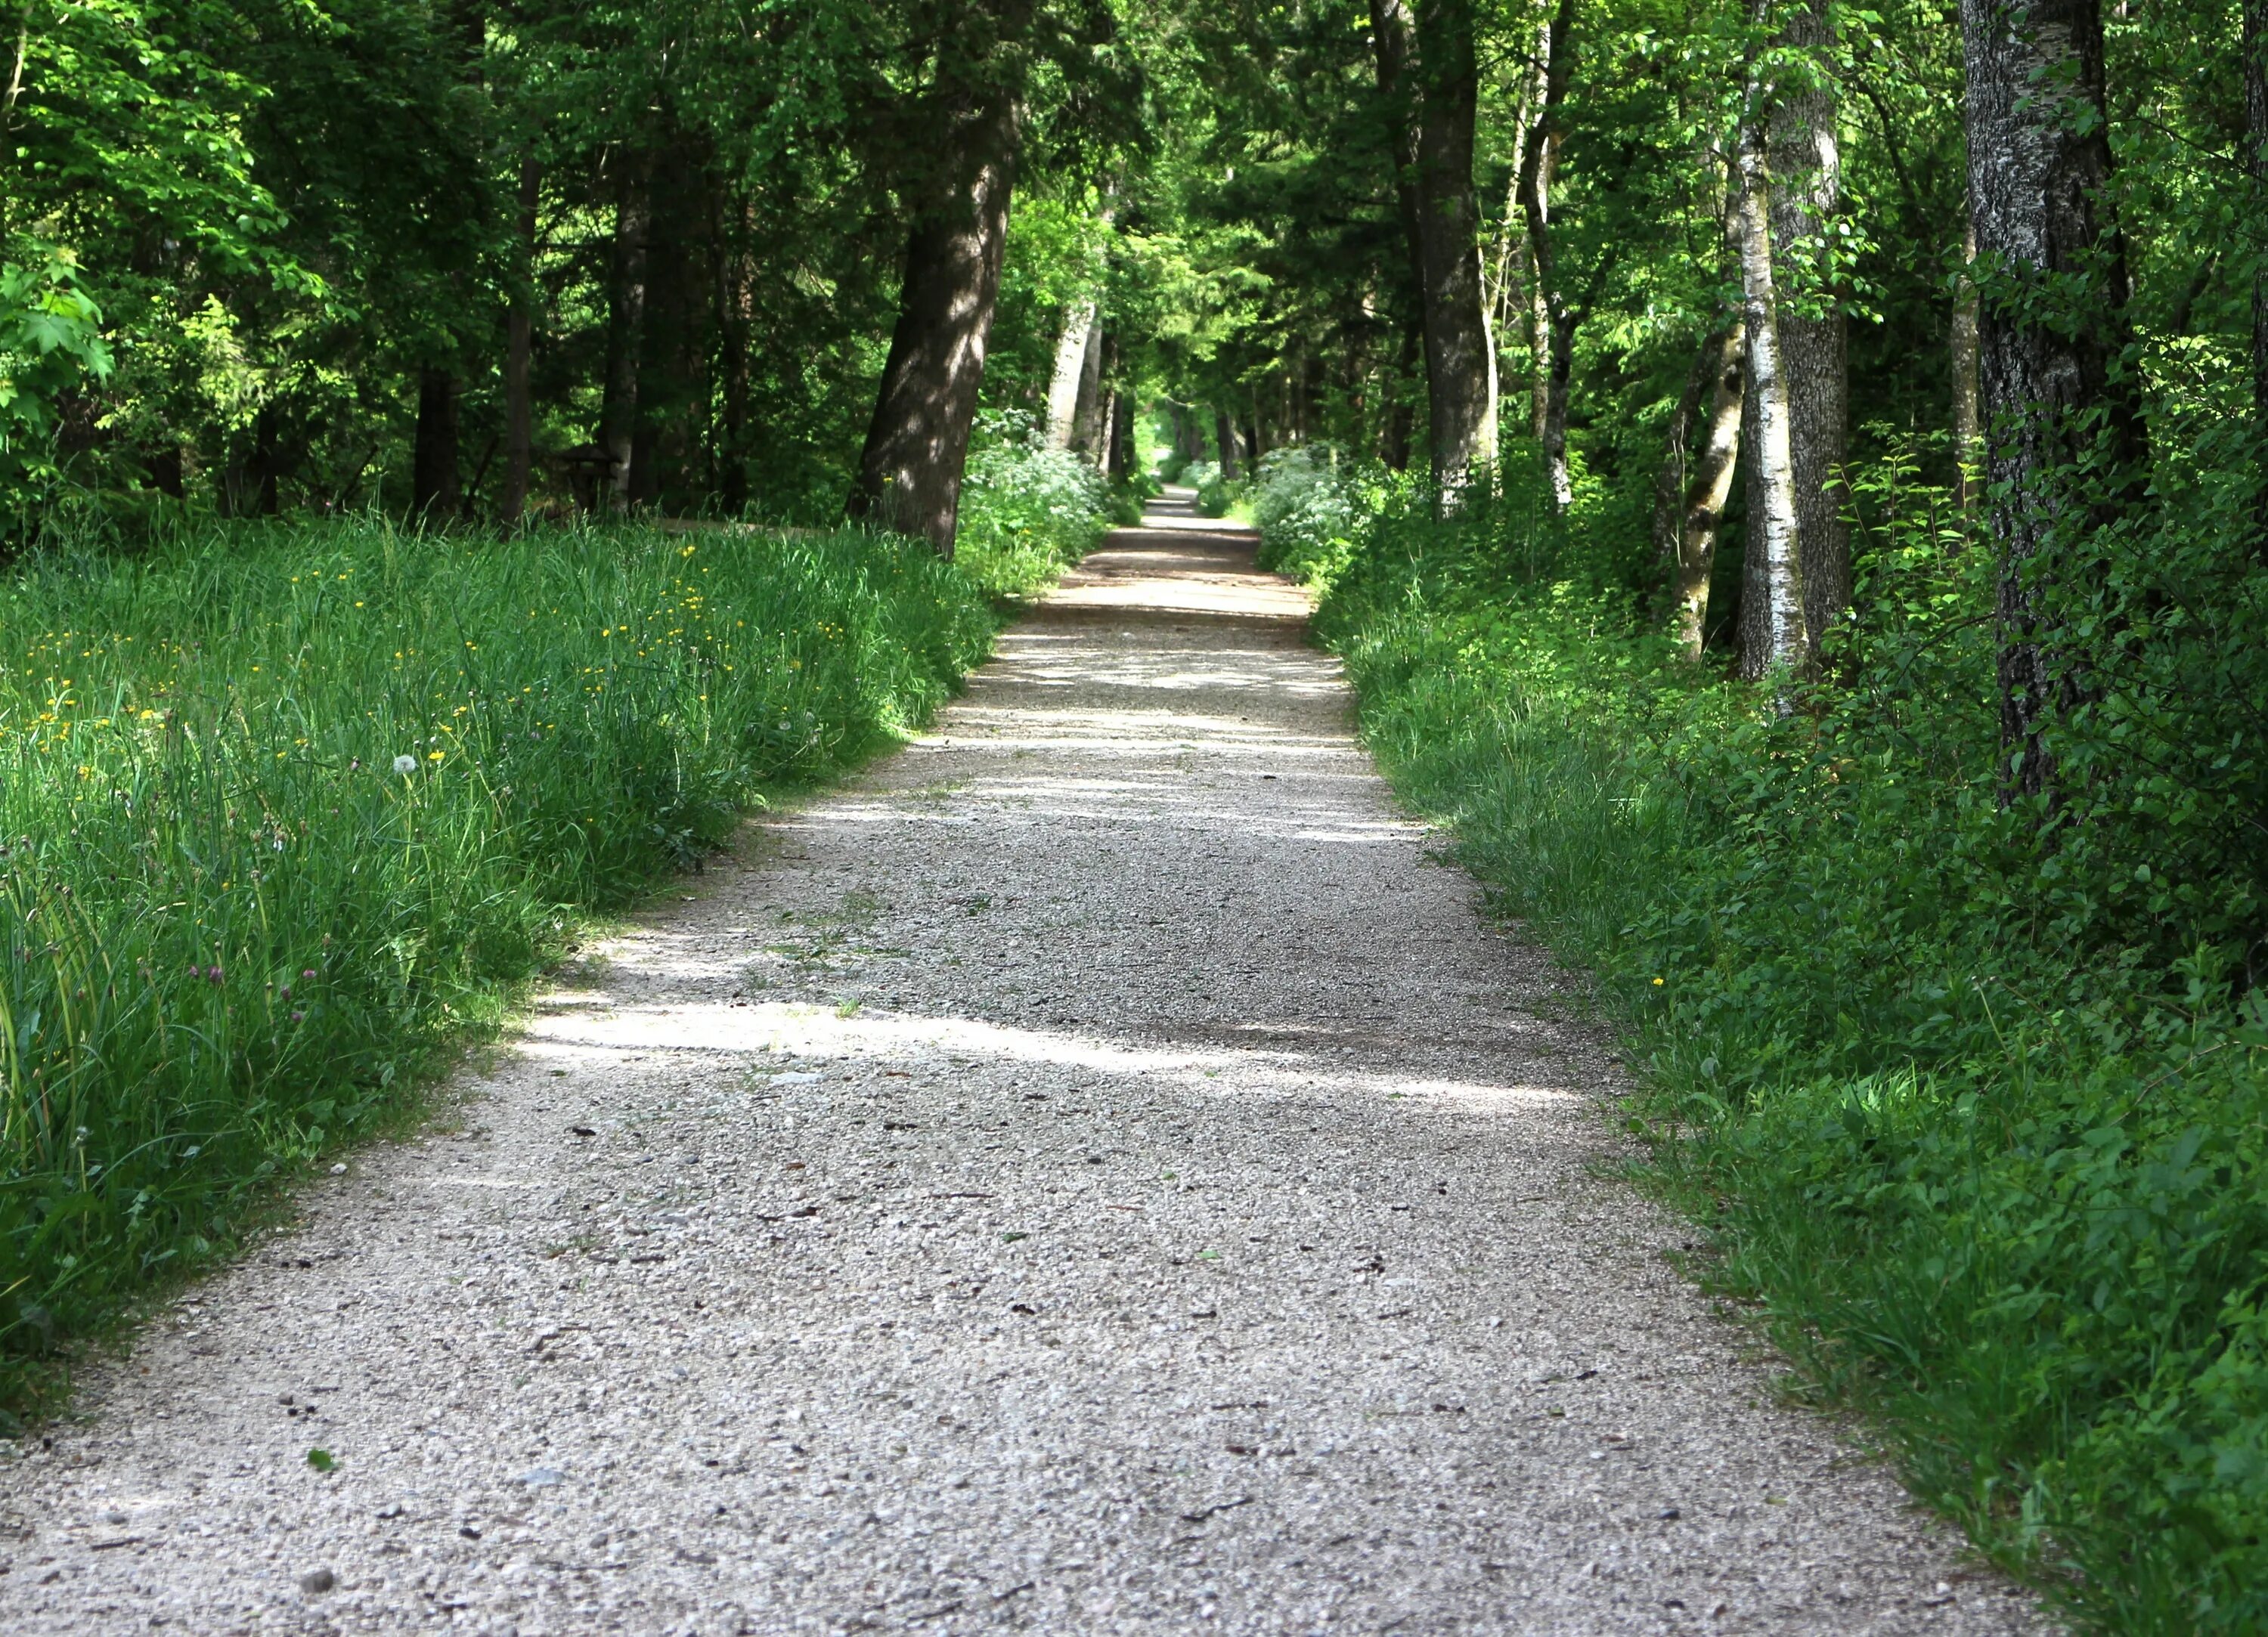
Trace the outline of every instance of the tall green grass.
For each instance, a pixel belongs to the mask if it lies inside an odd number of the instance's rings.
[[[1653,1177],[1712,1233],[1712,1279],[1757,1307],[1819,1393],[1874,1412],[1916,1490],[2090,1630],[2153,1633],[2268,1630],[2268,1006],[2235,984],[2228,954],[2084,906],[2110,902],[2150,827],[2061,833],[1997,801],[1992,631],[1962,613],[1990,603],[1991,557],[1933,530],[1928,495],[1900,496],[1902,525],[1872,532],[1861,590],[1863,635],[1837,651],[1837,677],[1784,715],[1772,694],[1683,665],[1648,628],[1616,564],[1510,497],[1483,498],[1454,524],[1432,522],[1421,495],[1382,490],[1353,536],[1313,527],[1314,494],[1284,507],[1271,553],[1326,576],[1320,626],[1359,691],[1365,735],[1407,801],[1448,824],[1498,907],[1588,971],[1643,1074],[1628,1115],[1652,1141]]]
[[[40,1356],[98,1326],[140,1287],[225,1247],[270,1182],[379,1120],[468,1025],[562,946],[580,908],[622,903],[661,873],[696,863],[770,788],[828,774],[928,716],[988,650],[997,623],[983,547],[955,567],[914,544],[865,537],[673,536],[634,527],[488,539],[419,538],[371,523],[204,531],[137,556],[52,554],[19,563],[0,585],[0,1405],[22,1413],[51,1380]],[[1017,587],[1035,580],[1034,554],[1007,532]]]

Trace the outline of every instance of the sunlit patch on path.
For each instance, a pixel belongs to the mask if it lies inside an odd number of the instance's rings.
[[[160,1314],[126,1358],[90,1384],[84,1420],[0,1457],[0,1627],[11,1632],[209,1631],[1313,1633],[2015,1633],[2030,1616],[1823,1424],[1775,1403],[1771,1378],[1672,1266],[1686,1232],[1612,1179],[1614,1061],[1557,997],[1550,964],[1481,926],[1469,885],[1391,804],[1356,745],[1334,662],[1303,644],[1301,593],[1251,569],[1249,539],[1174,505],[1152,530],[1123,532],[1023,624],[937,729],[843,791],[765,820],[745,847],[536,1003],[525,1036],[433,1135],[367,1155],[306,1195],[302,1226]]]

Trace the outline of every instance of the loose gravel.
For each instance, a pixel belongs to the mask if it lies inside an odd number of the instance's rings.
[[[2008,1633],[2043,1630],[2027,1599],[1970,1561],[1836,1429],[1777,1400],[1772,1372],[1675,1270],[1682,1224],[1611,1178],[1612,1048],[1565,1014],[1547,959],[1482,924],[1471,886],[1397,811],[1358,745],[1334,662],[1303,644],[1301,594],[1251,568],[1251,540],[1175,503],[1112,540],[1020,626],[938,729],[836,794],[753,826],[749,843],[546,995],[524,1039],[484,1072],[468,1067],[455,1116],[305,1191],[299,1226],[167,1308],[120,1362],[89,1373],[77,1418],[0,1456],[0,1628],[11,1632],[975,1633]]]

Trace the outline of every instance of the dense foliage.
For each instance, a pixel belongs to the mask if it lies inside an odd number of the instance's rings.
[[[1678,1201],[1715,1231],[1712,1278],[1764,1308],[1815,1383],[1884,1414],[1914,1485],[1998,1556],[2041,1577],[2089,1626],[2125,1631],[2254,1630],[2264,1620],[2259,1542],[2268,1521],[2259,1281],[2268,1251],[2268,1011],[2235,982],[2231,948],[2201,942],[2169,958],[2105,941],[2100,919],[2041,910],[2075,855],[1996,799],[1992,634],[1970,616],[1991,564],[1964,544],[1949,494],[1910,486],[1862,558],[1858,622],[1836,677],[1786,714],[1772,694],[1697,672],[1631,615],[1603,541],[1547,523],[1515,492],[1443,525],[1418,486],[1286,462],[1253,496],[1273,558],[1327,586],[1321,626],[1362,694],[1364,732],[1409,800],[1449,824],[1500,908],[1596,972],[1602,999],[1638,1044],[1646,1083],[1631,1110]]]

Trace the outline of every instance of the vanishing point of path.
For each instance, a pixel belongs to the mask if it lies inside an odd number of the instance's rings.
[[[1481,924],[1472,887],[1395,809],[1358,745],[1334,662],[1302,643],[1303,597],[1252,567],[1249,535],[1195,518],[1178,499],[1111,541],[1015,630],[933,733],[834,794],[759,825],[747,845],[544,999],[526,1038],[466,1082],[453,1120],[306,1191],[299,1228],[168,1307],[122,1362],[89,1376],[78,1420],[0,1456],[0,1632],[1053,1633],[1997,1633],[2034,1630],[2025,1601],[1972,1567],[1826,1423],[1778,1406],[1768,1373],[1670,1266],[1681,1226],[1608,1177],[1615,1063],[1590,1030],[1558,1021],[1549,962]]]

